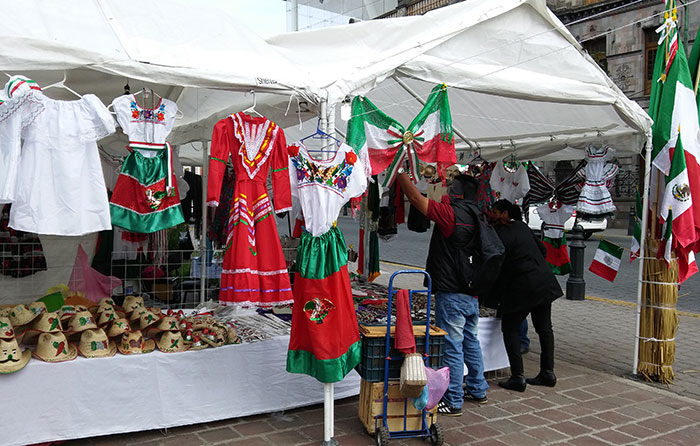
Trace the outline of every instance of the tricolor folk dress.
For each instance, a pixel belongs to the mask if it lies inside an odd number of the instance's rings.
[[[544,223],[543,234],[543,242],[546,248],[546,261],[548,262],[553,273],[559,275],[564,275],[570,273],[572,269],[569,258],[564,229],[565,222],[572,216],[575,207],[568,205],[563,205],[555,206],[551,203],[541,205],[537,208],[537,212],[540,218]]]
[[[213,131],[207,190],[207,205],[218,206],[220,201],[221,186],[226,169],[226,164],[230,156],[235,172],[235,190],[226,230],[227,236],[219,299],[221,304],[233,304],[249,306],[269,306],[292,303],[293,299],[289,277],[273,215],[273,204],[268,194],[267,183],[268,174],[271,168],[274,203],[274,211],[278,213],[291,210],[291,200],[286,142],[283,130],[265,117],[252,117],[242,113],[237,113],[217,122]]]
[[[290,160],[289,164],[292,193],[300,199],[305,226],[297,252],[291,335],[287,359],[287,371],[293,373],[303,373],[314,377],[321,382],[328,383],[341,381],[361,360],[360,339],[347,266],[347,247],[341,231],[334,224],[343,205],[353,198],[363,194],[367,184],[366,168],[350,146],[342,144],[332,158],[325,160],[314,159],[302,144],[289,146]]]
[[[113,100],[113,104],[120,127],[129,137],[129,154],[123,164],[110,201],[110,209],[112,224],[136,233],[150,233],[169,228],[184,222],[176,180],[173,170],[172,147],[166,142],[166,138],[172,129],[177,111],[177,104],[162,97],[156,107],[151,109],[142,107],[133,95],[123,95]]]

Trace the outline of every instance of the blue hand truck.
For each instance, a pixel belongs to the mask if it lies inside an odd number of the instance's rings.
[[[432,423],[429,427],[427,421],[428,411],[424,408],[421,414],[421,428],[417,430],[407,430],[407,412],[410,402],[408,398],[404,398],[404,409],[403,430],[390,431],[387,418],[388,409],[389,365],[389,360],[400,360],[403,356],[390,357],[391,343],[391,317],[392,299],[396,292],[393,287],[394,278],[399,275],[406,274],[423,274],[427,280],[427,289],[419,290],[409,290],[409,302],[412,307],[413,292],[427,292],[427,308],[425,340],[425,351],[423,359],[427,366],[428,359],[430,328],[431,282],[430,274],[421,270],[399,270],[392,274],[389,281],[387,327],[385,341],[384,377],[383,398],[383,415],[375,417],[375,439],[377,446],[387,446],[390,439],[401,438],[429,438],[433,445],[440,446],[444,444],[444,433],[442,428],[435,419],[436,414],[430,413]]]

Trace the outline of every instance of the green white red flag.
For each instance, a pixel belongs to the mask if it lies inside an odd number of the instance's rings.
[[[386,175],[382,183],[383,188],[390,185],[407,159],[415,182],[419,177],[419,159],[427,163],[437,163],[438,172],[443,178],[444,169],[456,163],[456,156],[452,123],[447,92],[447,87],[443,84],[433,88],[423,108],[407,128],[377,108],[369,99],[362,97],[354,97],[352,104],[352,116],[348,123],[347,143],[359,154],[365,146],[368,150],[373,176],[386,171]]]
[[[599,276],[613,283],[619,269],[623,252],[623,248],[605,240],[601,239],[593,261],[589,268],[590,271]]]
[[[666,175],[670,174],[673,149],[679,147],[679,140],[682,140],[689,181],[687,192],[692,215],[692,231],[674,232],[674,244],[683,248],[694,249],[693,245],[700,239],[700,206],[692,206],[692,196],[700,197],[700,138],[700,122],[698,118],[698,110],[687,60],[677,32],[677,20],[674,0],[668,0],[664,24],[656,30],[661,34],[657,51],[654,72],[654,79],[650,99],[649,113],[654,121],[652,128],[652,138],[653,142],[652,157],[653,165]],[[668,207],[659,206],[659,212],[664,214],[668,212]],[[673,211],[676,218],[681,215]]]

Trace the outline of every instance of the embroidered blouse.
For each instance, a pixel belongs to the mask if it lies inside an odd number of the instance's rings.
[[[162,97],[155,108],[150,109],[141,106],[133,95],[123,95],[114,99],[112,103],[117,116],[117,120],[124,133],[128,135],[130,142],[135,142],[159,144],[164,144],[174,125],[176,113],[178,109],[176,104],[172,101]]]

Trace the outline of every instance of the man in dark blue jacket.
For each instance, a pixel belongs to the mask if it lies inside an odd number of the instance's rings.
[[[398,181],[409,202],[429,219],[436,222],[430,243],[426,269],[432,280],[432,288],[435,294],[435,310],[436,324],[448,333],[445,340],[444,361],[450,370],[450,381],[447,391],[438,406],[438,413],[451,416],[462,415],[462,405],[465,400],[483,404],[487,402],[486,391],[488,387],[483,371],[483,358],[477,335],[479,312],[478,298],[472,292],[466,278],[479,245],[475,243],[478,211],[474,205],[479,185],[473,177],[466,175],[457,176],[440,202],[428,199],[420,193],[406,173],[400,172]],[[468,376],[463,380],[465,362],[468,369]],[[466,390],[461,386],[466,381]]]

